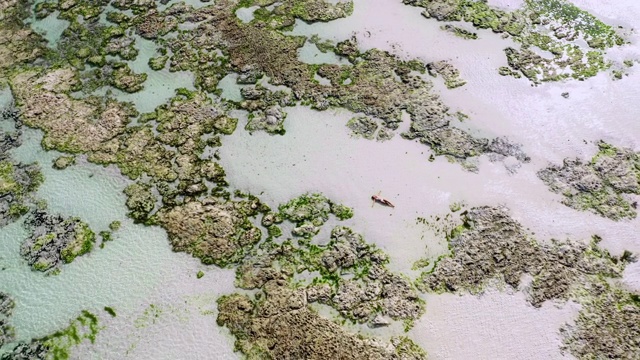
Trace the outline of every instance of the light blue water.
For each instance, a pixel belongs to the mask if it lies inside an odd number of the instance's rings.
[[[58,19],[59,11],[55,11],[45,18],[41,19],[37,19],[33,15],[30,21],[32,29],[43,36],[47,40],[49,47],[54,48],[56,45],[63,31],[68,27],[69,23],[67,20]]]
[[[165,232],[161,228],[136,225],[124,216],[126,212],[122,190],[127,182],[110,169],[82,162],[63,171],[51,169],[51,161],[59,155],[54,152],[46,152],[38,145],[43,135],[38,131],[25,128],[22,146],[12,151],[16,160],[26,162],[39,161],[46,179],[36,195],[47,201],[50,210],[68,216],[79,216],[89,224],[95,232],[107,229],[110,222],[116,220],[122,221],[122,228],[116,232],[114,241],[108,242],[103,249],[96,247],[90,254],[77,258],[73,263],[64,265],[59,275],[48,276],[32,270],[19,254],[20,245],[27,235],[20,219],[0,230],[0,277],[0,290],[14,297],[16,305],[11,321],[15,328],[18,341],[46,335],[64,327],[84,309],[97,312],[106,305],[119,309],[131,309],[156,291],[159,284],[172,274],[172,265],[181,257],[171,251]]]

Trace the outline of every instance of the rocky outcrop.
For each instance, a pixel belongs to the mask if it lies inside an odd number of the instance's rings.
[[[427,70],[431,76],[436,77],[439,75],[444,79],[446,87],[449,89],[460,87],[466,84],[466,81],[461,78],[459,70],[447,61],[442,59],[441,61],[433,62],[427,64]]]
[[[574,324],[564,326],[561,330],[564,344],[563,350],[568,351],[578,359],[634,359],[640,357],[640,296],[622,289],[613,284],[604,281],[586,285],[578,295],[578,302],[583,306]]]
[[[424,290],[440,292],[470,291],[477,294],[491,281],[498,280],[517,290],[521,285],[521,280],[524,274],[532,276],[533,280],[526,290],[529,302],[537,307],[547,300],[560,299],[567,299],[570,291],[587,280],[601,276],[609,276],[620,277],[625,264],[630,260],[627,253],[621,258],[613,257],[597,246],[597,237],[589,244],[569,241],[565,242],[555,241],[548,243],[541,243],[530,237],[518,222],[511,218],[506,208],[479,207],[461,213],[463,223],[451,232],[449,241],[451,254],[443,257],[436,263],[431,271],[423,273],[418,282],[419,287]]]
[[[76,257],[84,255],[91,251],[95,243],[95,234],[88,225],[76,217],[66,218],[60,215],[50,214],[42,210],[34,210],[25,221],[25,225],[30,232],[30,236],[21,245],[21,254],[32,268],[39,271],[48,272],[58,269],[63,264],[71,263]]]
[[[22,119],[26,125],[44,130],[45,134],[43,141],[43,146],[48,149],[52,148],[67,152],[85,152],[99,149],[103,143],[123,132],[126,125],[131,117],[137,114],[131,107],[113,100],[108,100],[103,104],[98,104],[85,99],[74,99],[67,93],[78,84],[75,72],[68,68],[61,68],[42,73],[35,71],[26,71],[18,74],[10,80],[13,92],[17,102],[20,106]]]
[[[161,210],[158,216],[158,223],[167,230],[174,250],[187,252],[200,259],[204,264],[214,264],[220,266],[236,263],[261,239],[261,231],[250,222],[248,217],[256,215],[260,211],[264,211],[263,207],[257,199],[244,200],[239,202],[222,200],[215,198],[206,198],[200,201],[194,201],[166,210]]]
[[[563,195],[562,203],[574,209],[591,211],[601,216],[616,220],[635,218],[637,213],[635,208],[637,204],[630,196],[640,194],[640,154],[630,149],[619,149],[603,142],[598,143],[599,151],[589,162],[584,162],[580,159],[565,159],[562,166],[553,165],[538,172],[538,176],[552,191]]]
[[[10,320],[15,304],[12,298],[6,293],[0,292],[0,348],[5,344],[14,340],[15,334],[14,328],[10,324]]]
[[[546,0],[542,1],[526,0],[521,8],[514,11],[506,11],[485,1],[449,0],[402,0],[405,4],[424,8],[422,15],[427,18],[448,22],[465,21],[480,29],[489,29],[503,37],[510,37],[522,45],[518,48],[508,47],[505,51],[509,67],[500,69],[500,75],[512,75],[518,77],[522,74],[534,83],[563,80],[569,78],[583,80],[609,68],[610,64],[604,60],[605,49],[624,44],[624,40],[616,32],[613,27],[605,24],[592,15],[567,1]],[[475,38],[473,34],[449,24],[441,28],[460,36]],[[539,55],[540,50],[550,53],[551,57]]]
[[[290,288],[284,283],[273,281],[264,285],[264,299],[257,301],[251,300],[248,296],[236,294],[221,297],[218,301],[219,314],[217,321],[220,326],[226,326],[236,338],[236,348],[250,358],[275,358],[326,359],[342,358],[359,359],[426,359],[426,354],[407,338],[393,338],[389,344],[344,331],[340,326],[310,310],[307,306],[304,294]]]
[[[5,109],[2,113],[1,119],[4,121],[11,121],[18,127],[14,133],[6,133],[0,130],[0,228],[14,221],[28,212],[34,201],[33,194],[42,182],[43,178],[40,168],[37,164],[24,164],[14,161],[10,155],[9,151],[21,145],[21,135],[20,122],[16,112],[11,109]]]

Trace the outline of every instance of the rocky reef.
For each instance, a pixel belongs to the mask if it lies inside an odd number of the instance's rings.
[[[201,201],[194,201],[166,210],[162,210],[158,215],[159,222],[167,231],[172,245],[175,251],[185,251],[200,259],[206,264],[215,264],[222,267],[237,262],[244,257],[245,253],[261,239],[261,231],[250,222],[249,217],[255,216],[259,211],[267,211],[256,198],[242,201],[230,201],[213,198],[206,198]]]
[[[366,323],[373,328],[387,326],[394,320],[404,321],[407,328],[424,312],[424,305],[411,281],[387,269],[388,257],[374,246],[366,243],[362,236],[343,226],[334,227],[328,240],[316,240],[316,235],[332,214],[340,221],[352,217],[352,210],[342,205],[334,203],[320,194],[305,194],[279,206],[278,213],[269,212],[264,214],[261,224],[269,229],[269,237],[248,252],[236,269],[236,286],[242,289],[257,291],[253,296],[234,294],[220,298],[218,302],[219,313],[218,323],[229,328],[236,337],[236,348],[250,358],[258,356],[318,358],[353,355],[369,358],[424,358],[424,352],[407,338],[395,338],[388,344],[347,332],[334,322],[317,314],[312,308],[313,303],[332,307],[342,317],[356,323]],[[292,234],[295,238],[276,242],[271,229],[284,221],[293,222]]]
[[[595,238],[588,244],[575,241],[560,241],[554,240],[549,243],[541,243],[529,236],[519,223],[510,217],[506,208],[498,207],[478,207],[461,213],[462,224],[452,230],[448,236],[451,254],[440,257],[430,271],[423,273],[417,282],[419,289],[440,292],[450,292],[467,291],[478,293],[492,281],[501,282],[515,289],[520,288],[523,275],[529,275],[534,279],[526,287],[525,291],[531,304],[537,307],[547,300],[566,300],[576,287],[601,276],[620,277],[626,263],[632,260],[630,253],[626,253],[619,258],[612,256],[597,246],[599,238]]]
[[[465,85],[466,81],[461,78],[459,70],[454,67],[451,63],[445,60],[440,60],[442,61],[432,62],[427,64],[427,70],[431,76],[436,77],[439,75],[444,79],[446,87],[449,89],[460,87]]]
[[[221,297],[218,301],[219,314],[217,321],[220,326],[226,326],[236,338],[236,348],[250,359],[271,358],[293,358],[316,359],[344,358],[357,359],[426,359],[426,354],[407,338],[394,338],[388,343],[364,337],[348,332],[333,322],[320,316],[307,307],[304,292],[298,291],[274,280],[264,286],[264,295],[258,300],[253,300],[246,295],[235,294]]]
[[[10,324],[10,320],[15,304],[12,298],[6,293],[0,292],[0,348],[5,344],[13,341],[15,334],[14,328]]]
[[[523,75],[535,84],[545,81],[556,81],[570,78],[581,80],[595,75],[611,66],[604,58],[605,51],[610,48],[624,44],[623,38],[610,26],[605,24],[592,15],[565,0],[526,0],[520,9],[513,11],[507,11],[491,5],[486,1],[464,0],[402,0],[405,4],[424,8],[422,16],[439,21],[462,21],[467,22],[480,29],[488,29],[505,37],[510,37],[520,45],[519,49],[508,47],[505,51],[509,67],[501,68],[500,75]],[[451,27],[444,30],[467,35]],[[540,55],[540,50],[550,53],[549,57]]]
[[[578,359],[631,359],[640,357],[640,295],[627,291],[614,284],[604,281],[588,284],[577,293],[578,302],[583,306],[574,324],[564,326],[561,330],[564,340],[563,350],[568,351]]]
[[[30,232],[30,236],[21,244],[21,254],[34,270],[46,272],[58,271],[61,265],[73,262],[76,257],[84,255],[91,251],[95,243],[95,234],[88,225],[76,217],[68,218],[55,214],[51,214],[46,211],[37,209],[30,214],[25,221],[25,225]]]
[[[640,153],[624,148],[620,149],[603,142],[598,143],[599,152],[588,162],[584,162],[580,159],[565,159],[562,166],[553,165],[538,172],[538,176],[552,191],[563,195],[562,203],[574,209],[591,211],[601,216],[615,220],[636,218],[637,201],[634,201],[632,195],[640,195]]]
[[[43,178],[38,164],[24,164],[14,161],[8,151],[17,147],[21,144],[21,124],[16,111],[13,109],[6,109],[2,113],[0,118],[4,121],[12,121],[17,128],[15,132],[9,133],[0,130],[0,227],[7,225],[27,213],[34,202],[33,194],[42,182]]]
[[[72,348],[87,340],[93,343],[96,339],[97,335],[100,330],[98,319],[96,315],[88,311],[83,311],[79,316],[70,322],[69,326],[54,333],[41,338],[31,340],[30,342],[22,342],[16,345],[11,352],[4,353],[0,359],[5,360],[30,360],[69,359]]]

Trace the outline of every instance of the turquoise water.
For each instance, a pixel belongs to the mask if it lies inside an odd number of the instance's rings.
[[[16,330],[18,340],[28,340],[33,337],[44,336],[65,326],[83,310],[98,311],[105,306],[121,309],[133,308],[156,290],[158,285],[170,275],[172,266],[180,255],[172,252],[163,229],[133,224],[127,217],[122,190],[127,183],[114,170],[78,161],[79,165],[72,166],[62,171],[51,168],[51,161],[59,155],[54,152],[45,152],[39,145],[42,135],[38,130],[25,129],[23,145],[13,152],[15,159],[24,162],[38,161],[41,165],[46,180],[37,193],[38,198],[46,200],[51,211],[61,213],[67,216],[79,216],[89,224],[95,232],[106,230],[111,221],[118,220],[122,222],[122,228],[114,233],[115,239],[102,249],[95,247],[90,254],[77,258],[73,263],[64,265],[59,275],[48,276],[32,270],[19,255],[20,245],[27,235],[20,219],[2,229],[0,235],[0,290],[15,297],[16,307],[11,321]]]
[[[157,50],[157,45],[152,41],[148,40],[136,35],[135,37],[135,45],[139,52],[135,60],[127,61],[130,67],[136,74],[145,73],[148,75],[147,80],[143,83],[144,89],[138,92],[131,94],[109,87],[104,87],[95,92],[98,95],[102,95],[111,90],[113,96],[120,101],[132,102],[138,111],[142,113],[153,111],[158,106],[167,102],[171,97],[175,96],[175,90],[179,88],[195,89],[194,85],[195,79],[194,75],[190,72],[171,72],[166,68],[159,71],[155,71],[150,68],[148,64],[149,59],[158,55]]]
[[[32,17],[31,22],[31,27],[38,33],[42,35],[47,41],[50,47],[55,47],[58,40],[62,34],[69,24],[68,20],[57,19],[59,12],[55,11],[48,16],[42,19],[35,19],[35,16]]]

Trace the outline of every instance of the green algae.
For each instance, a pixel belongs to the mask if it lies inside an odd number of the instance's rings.
[[[562,166],[552,165],[538,172],[538,176],[552,191],[563,195],[562,203],[572,208],[583,211],[589,211],[616,221],[635,218],[638,214],[631,201],[627,198],[625,194],[640,194],[640,155],[630,149],[620,149],[601,141],[598,145],[599,151],[588,163],[578,159],[565,159]]]
[[[520,49],[508,48],[505,51],[510,68],[515,72],[511,73],[503,69],[499,70],[501,75],[522,74],[532,82],[555,81],[571,78],[581,80],[591,77],[609,68],[610,64],[604,60],[604,54],[607,49],[624,44],[624,40],[617,34],[613,28],[566,0],[527,0],[522,8],[514,11],[506,11],[493,7],[484,1],[466,0],[443,1],[439,0],[403,0],[405,4],[426,8],[422,14],[428,18],[434,18],[439,21],[465,21],[480,29],[490,29],[495,33],[507,34],[522,45]],[[552,53],[552,58],[543,57],[530,50],[531,46]],[[457,29],[449,24],[442,29],[457,34]],[[580,39],[588,44],[587,49],[580,45]]]
[[[578,359],[613,358],[621,359],[637,357],[640,353],[636,345],[636,340],[640,332],[638,321],[640,310],[640,305],[637,294],[624,289],[618,284],[611,284],[603,280],[585,285],[576,291],[577,302],[581,304],[581,309],[575,322],[571,325],[567,324],[559,331],[563,336],[563,350],[569,352]]]
[[[506,209],[500,208],[481,207],[469,209],[461,214],[462,223],[446,233],[450,252],[439,257],[431,269],[422,273],[416,283],[420,290],[439,293],[466,291],[476,294],[480,293],[488,286],[494,286],[497,282],[518,290],[523,275],[528,274],[534,278],[526,290],[528,301],[537,308],[549,300],[564,300],[573,299],[573,291],[583,284],[595,281],[602,277],[619,278],[630,259],[627,254],[617,258],[598,246],[599,238],[595,237],[589,244],[572,241],[563,241],[553,240],[549,243],[541,243],[527,234],[518,222],[509,217]]]
[[[2,355],[2,360],[29,358],[53,360],[68,360],[71,356],[71,352],[73,348],[88,340],[93,344],[96,340],[97,336],[101,329],[99,325],[98,317],[94,314],[85,310],[76,318],[70,322],[69,326],[54,333],[41,338],[31,340],[31,343],[21,343],[11,351],[13,352]]]

